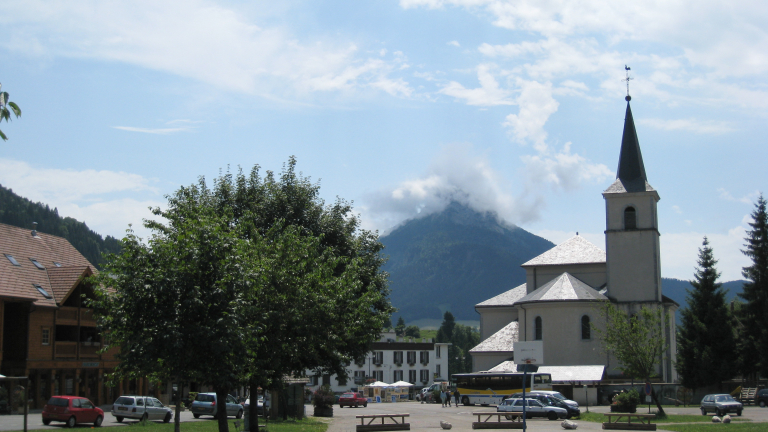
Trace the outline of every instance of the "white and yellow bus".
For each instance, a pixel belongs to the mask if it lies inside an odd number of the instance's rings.
[[[511,394],[523,391],[523,372],[513,373],[476,373],[456,374],[452,375],[452,387],[458,390],[461,396],[461,402],[465,405],[498,405]],[[537,390],[552,390],[552,382],[550,373],[528,372],[526,376],[526,392]]]

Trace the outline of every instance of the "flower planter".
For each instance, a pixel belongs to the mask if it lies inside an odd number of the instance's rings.
[[[333,417],[333,408],[331,407],[315,407],[314,410],[314,416],[317,417]]]

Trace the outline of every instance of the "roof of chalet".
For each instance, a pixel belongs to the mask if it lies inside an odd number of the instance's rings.
[[[538,368],[538,372],[546,373],[550,373],[553,381],[558,382],[591,381],[601,381],[605,368],[603,365],[581,365],[559,366],[549,366],[543,365]],[[512,361],[505,361],[486,372],[517,372],[517,365]]]
[[[4,298],[32,302],[35,306],[54,307],[63,302],[76,286],[80,278],[92,274],[95,267],[64,238],[30,230],[0,223],[0,298]],[[47,299],[34,285],[39,286],[53,298]],[[14,265],[7,256],[11,255],[20,265]],[[45,268],[40,269],[33,263],[32,258]]]
[[[518,300],[522,298],[526,295],[526,285],[525,283],[514,288],[496,296],[477,304],[475,307],[488,307],[511,306]]]
[[[547,301],[593,301],[608,300],[607,297],[569,273],[565,272],[556,278],[545,284],[521,299],[517,301],[517,304]]]
[[[519,341],[519,327],[517,321],[513,321],[492,335],[470,350],[470,353],[489,352],[513,352],[513,343]]]
[[[583,237],[577,235],[523,264],[522,267],[527,267],[549,265],[558,265],[579,264],[602,263],[606,262],[606,252],[587,240]]]

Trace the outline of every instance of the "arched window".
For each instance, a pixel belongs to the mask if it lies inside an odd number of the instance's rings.
[[[581,317],[581,336],[582,340],[587,340],[591,339],[591,325],[589,316],[585,315]]]
[[[534,321],[534,340],[542,340],[542,318],[537,316]]]
[[[636,211],[634,207],[627,207],[624,212],[624,223],[625,229],[637,229],[636,215]]]

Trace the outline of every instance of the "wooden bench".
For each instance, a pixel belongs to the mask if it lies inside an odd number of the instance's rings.
[[[608,422],[602,423],[602,429],[625,430],[645,430],[656,431],[656,424],[652,424],[650,421],[656,418],[655,414],[643,414],[621,413],[605,413],[604,416],[608,417]],[[632,422],[634,418],[635,423]]]
[[[472,423],[472,429],[523,429],[522,415],[515,415],[516,419],[507,419],[507,416],[511,416],[516,414],[504,412],[473,412],[472,415],[477,417],[477,421]],[[495,420],[491,420],[492,416],[497,418]]]
[[[369,431],[385,431],[406,430],[410,430],[410,424],[405,422],[405,417],[411,416],[407,413],[403,414],[378,414],[356,415],[356,418],[360,419],[361,423],[355,427],[358,432]],[[382,423],[373,423],[379,419],[380,419]],[[400,421],[396,420],[399,416]],[[388,423],[387,419],[391,420]]]

